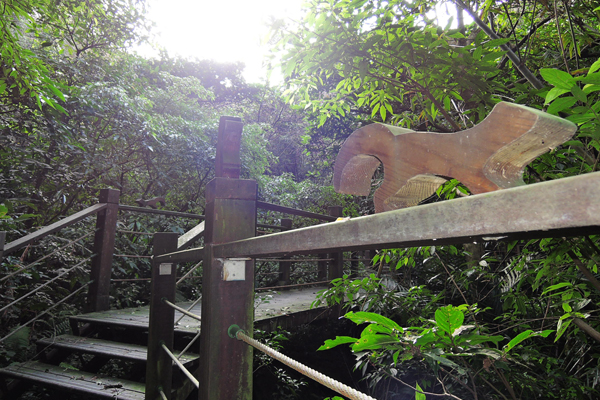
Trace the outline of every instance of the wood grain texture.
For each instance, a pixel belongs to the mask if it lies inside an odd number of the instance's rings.
[[[502,102],[496,105],[488,117],[478,125],[464,131],[447,134],[411,131],[406,129],[383,124],[372,124],[355,131],[346,141],[339,152],[334,169],[334,186],[337,192],[365,196],[370,193],[372,176],[379,164],[383,164],[385,177],[382,186],[374,193],[375,211],[380,212],[404,207],[403,198],[425,198],[434,193],[422,194],[405,187],[411,178],[424,174],[455,178],[467,186],[473,194],[478,194],[523,185],[522,174],[526,165],[538,156],[569,140],[576,131],[576,126],[569,121],[524,106]]]
[[[4,248],[3,255],[5,256],[15,251],[52,233],[56,232],[81,220],[91,215],[93,215],[107,208],[107,204],[103,203],[94,205],[52,224],[40,229],[37,231],[6,244]]]
[[[34,361],[24,363],[11,365],[0,370],[1,375],[19,379],[26,379],[42,385],[81,394],[86,394],[93,398],[117,399],[122,400],[144,400],[145,396],[144,389],[144,384],[120,379],[105,377],[99,375],[76,370],[67,369]]]
[[[314,226],[214,246],[213,252],[220,257],[266,257],[284,255],[307,254],[368,249],[399,248],[433,245],[457,244],[483,240],[577,236],[600,232],[600,171],[583,175],[492,192],[448,201],[429,204]]]
[[[146,362],[147,356],[147,346],[117,342],[101,339],[69,335],[62,335],[54,338],[45,338],[37,341],[38,344],[47,347],[51,346],[68,350],[71,352],[78,352],[97,355],[108,358],[114,358],[139,362]],[[181,358],[181,362],[186,364],[196,360],[200,356],[186,352]],[[179,356],[179,352],[174,351],[175,356]],[[146,327],[148,320],[146,317]]]

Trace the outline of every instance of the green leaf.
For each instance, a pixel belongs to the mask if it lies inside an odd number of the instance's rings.
[[[598,73],[589,74],[589,75],[578,78],[578,81],[580,81],[586,84],[600,84],[600,72],[596,72]]]
[[[334,339],[327,339],[324,344],[317,349],[318,350],[327,350],[342,344],[351,343],[356,343],[359,339],[351,337],[345,336],[336,336],[336,338]]]
[[[585,104],[587,103],[587,97],[586,95],[578,85],[573,85],[572,89],[571,87],[571,92],[577,100]]]
[[[423,353],[423,356],[432,360],[457,370],[461,374],[465,372],[464,369],[454,362],[453,361],[430,352],[425,352],[427,353]]]
[[[451,335],[455,332],[455,330],[462,326],[464,319],[464,315],[458,308],[448,305],[448,306],[437,309],[435,313],[435,320],[437,324],[437,327]]]
[[[562,282],[551,286],[547,288],[543,291],[542,295],[546,294],[551,291],[552,291],[566,287],[572,287],[573,285],[569,282]]]
[[[554,88],[553,88],[547,93],[545,101],[545,104],[549,104],[555,99],[561,95],[569,92],[569,90],[556,87]]]
[[[539,336],[546,337],[554,331],[550,330],[546,330],[542,332],[535,332],[531,330],[528,330],[521,333],[511,340],[508,344],[504,346],[504,352],[506,353],[519,344],[525,340],[529,338]]]
[[[557,99],[547,108],[547,113],[556,115],[557,113],[574,105],[577,101],[578,100],[573,97],[565,97]]]
[[[496,344],[505,339],[502,335],[490,336],[486,335],[468,334],[470,335],[461,336],[461,343],[467,343],[472,346],[478,345],[478,344],[486,342],[492,342]]]
[[[560,338],[566,331],[572,321],[572,319],[563,320],[562,318],[558,321],[555,342],[557,342]]]
[[[358,311],[360,312],[350,312],[345,314],[345,318],[349,319],[357,324],[368,323],[376,323],[399,332],[402,333],[403,329],[397,323],[390,319],[381,315],[375,313]]]
[[[544,68],[540,69],[540,73],[545,80],[552,85],[570,91],[571,87],[575,84],[576,80],[569,73],[556,69]]]
[[[375,350],[380,348],[386,344],[394,344],[399,343],[399,339],[395,337],[388,335],[367,335],[361,337],[352,347],[352,351],[357,352],[368,350]]]
[[[505,44],[509,42],[511,40],[508,38],[501,38],[499,39],[494,39],[489,41],[485,43],[484,44],[485,47],[498,47]]]
[[[416,383],[416,387],[417,391],[415,391],[415,400],[426,400],[426,396],[423,392],[423,390],[418,383]]]
[[[599,69],[600,69],[600,59],[599,59],[593,63],[590,67],[587,75],[589,75],[595,72]],[[600,7],[597,8],[600,9]]]

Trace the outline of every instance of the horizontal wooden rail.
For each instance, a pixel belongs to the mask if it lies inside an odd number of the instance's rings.
[[[213,256],[222,258],[239,257],[268,257],[286,255],[333,252],[343,250],[353,250],[467,243],[482,240],[493,240],[586,235],[600,232],[600,171],[584,175],[497,191],[453,200],[397,210],[326,224],[226,243],[213,245]]]
[[[42,238],[80,221],[88,216],[93,215],[106,208],[107,207],[106,203],[100,203],[87,208],[63,219],[16,240],[5,245],[3,255],[5,256]]]
[[[178,217],[194,219],[202,220],[206,217],[203,215],[196,214],[177,212],[173,211],[152,209],[132,206],[123,205],[119,205],[119,210],[134,212],[154,214],[161,215]]]
[[[279,229],[280,230],[285,229],[285,227],[279,225],[275,225],[263,224],[257,223],[256,226],[258,228]]]
[[[187,232],[182,235],[178,238],[177,250],[183,250],[191,246],[193,242],[199,238],[204,235],[205,226],[205,222],[203,221],[197,225]]]
[[[310,218],[322,220],[331,222],[336,220],[338,218],[327,215],[320,214],[292,208],[269,203],[265,202],[257,201],[256,204],[257,208],[278,212]]]
[[[204,248],[202,247],[180,251],[174,252],[158,256],[155,256],[155,260],[160,263],[173,262],[177,263],[192,262],[196,262],[204,258]]]

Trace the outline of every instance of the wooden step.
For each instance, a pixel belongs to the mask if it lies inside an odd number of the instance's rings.
[[[147,357],[147,347],[139,345],[115,342],[101,339],[91,338],[69,335],[62,335],[54,338],[41,339],[37,343],[43,346],[49,346],[67,350],[73,352],[82,352],[108,358],[116,358],[130,361],[145,362]],[[180,361],[184,364],[198,360],[199,355],[186,353],[181,357]],[[179,356],[178,351],[174,355]]]
[[[10,378],[32,381],[41,385],[61,390],[83,394],[100,398],[126,400],[144,400],[145,394],[145,389],[144,384],[120,379],[106,377],[80,371],[68,369],[35,361],[32,361],[23,363],[11,365],[0,370],[0,374]]]

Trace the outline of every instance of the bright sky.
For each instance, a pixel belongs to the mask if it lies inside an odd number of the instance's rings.
[[[265,43],[269,30],[266,24],[271,16],[278,18],[299,18],[302,0],[230,0],[223,2],[215,0],[148,0],[149,10],[149,18],[156,23],[155,31],[157,44],[166,49],[171,56],[177,55],[201,59],[211,59],[222,62],[242,61],[246,65],[244,74],[247,82],[252,83],[265,82],[267,70],[262,66],[264,57],[268,54],[268,48]],[[147,55],[153,54],[147,49],[141,49],[141,53]]]

